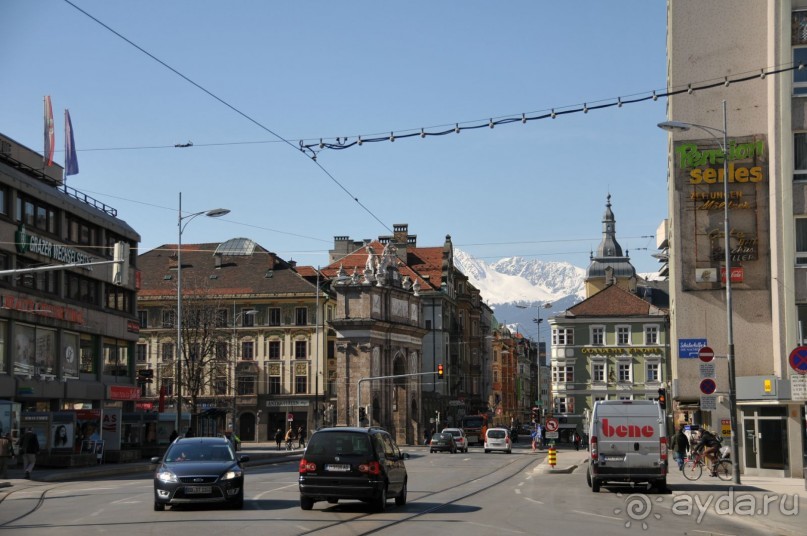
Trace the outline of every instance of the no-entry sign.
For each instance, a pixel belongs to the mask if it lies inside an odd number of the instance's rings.
[[[701,361],[706,362],[711,362],[714,358],[714,352],[712,348],[708,346],[703,346],[705,347],[700,348],[698,352],[698,356]]]

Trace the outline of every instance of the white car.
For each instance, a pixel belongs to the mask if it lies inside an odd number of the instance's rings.
[[[463,430],[458,428],[446,428],[442,430],[442,433],[450,433],[454,438],[456,446],[458,451],[466,453],[468,452],[468,442]]]
[[[485,434],[484,447],[484,453],[489,453],[492,451],[503,451],[509,455],[512,451],[512,447],[509,430],[502,428],[488,428]]]

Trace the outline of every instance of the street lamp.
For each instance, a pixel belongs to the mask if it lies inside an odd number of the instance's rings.
[[[715,139],[723,153],[723,191],[724,213],[724,241],[725,285],[727,328],[727,354],[729,385],[729,401],[731,436],[731,451],[733,480],[734,484],[740,484],[738,430],[736,400],[736,375],[734,357],[733,319],[731,269],[729,210],[727,112],[727,103],[724,99],[722,103],[723,119],[723,129],[691,123],[676,121],[670,121],[659,123],[659,128],[671,132],[681,132],[696,128],[702,130]],[[722,134],[722,143],[720,138],[715,134]]]
[[[233,335],[232,351],[233,361],[233,398],[232,403],[233,409],[232,426],[234,435],[237,430],[237,375],[236,371],[237,363],[237,324],[239,320],[244,317],[257,315],[258,311],[254,309],[244,310],[237,314],[235,314],[235,304],[233,304],[233,310],[234,314],[232,323]],[[257,438],[257,428],[255,431]]]
[[[182,211],[182,195],[180,191],[179,196],[178,219],[177,271],[177,353],[176,374],[177,396],[177,407],[175,429],[180,434],[182,403],[182,388],[181,383],[183,346],[182,345],[182,286],[181,282],[182,262],[181,258],[182,244],[182,234],[186,226],[194,218],[200,215],[204,215],[210,217],[219,217],[228,214],[231,210],[221,208],[197,212],[183,216]]]

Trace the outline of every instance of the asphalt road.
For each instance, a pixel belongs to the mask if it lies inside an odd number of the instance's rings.
[[[139,534],[208,536],[249,531],[280,536],[311,534],[343,536],[382,532],[389,535],[460,534],[467,536],[557,534],[594,534],[598,536],[650,532],[655,535],[680,534],[760,535],[781,533],[764,526],[764,519],[707,514],[698,519],[697,508],[689,515],[673,510],[673,495],[643,494],[629,488],[605,488],[595,495],[585,483],[585,465],[567,474],[548,474],[534,470],[547,453],[532,454],[524,443],[510,455],[499,453],[486,454],[473,446],[468,454],[429,453],[425,448],[412,447],[404,449],[411,457],[407,463],[409,486],[407,505],[397,508],[392,500],[384,514],[373,513],[368,505],[358,502],[316,503],[312,511],[300,510],[296,478],[298,466],[295,462],[249,467],[245,488],[246,496],[244,510],[210,509],[191,507],[153,512],[153,491],[150,473],[67,482],[41,482],[7,493],[0,503],[0,528],[19,534],[66,536],[96,534],[120,536]]]

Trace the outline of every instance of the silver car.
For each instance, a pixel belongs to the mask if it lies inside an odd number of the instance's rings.
[[[442,430],[442,433],[448,433],[452,435],[454,439],[456,445],[457,451],[467,453],[468,451],[468,442],[462,429],[458,428],[446,428]]]
[[[485,434],[484,447],[484,453],[489,453],[492,451],[502,451],[508,454],[512,453],[512,445],[509,430],[502,428],[488,428]]]

